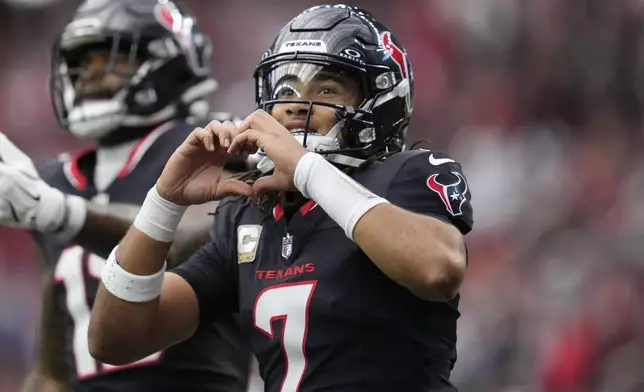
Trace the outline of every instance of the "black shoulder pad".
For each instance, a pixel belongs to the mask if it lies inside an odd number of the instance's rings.
[[[387,195],[388,200],[394,204],[414,212],[439,215],[444,217],[457,226],[464,235],[472,229],[473,221],[473,212],[471,204],[471,192],[460,164],[447,155],[439,152],[427,150],[415,150],[397,154],[396,160],[402,159],[399,168],[389,184]]]

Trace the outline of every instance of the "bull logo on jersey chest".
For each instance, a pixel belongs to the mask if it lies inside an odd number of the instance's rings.
[[[283,258],[287,259],[291,256],[293,248],[293,236],[288,233],[282,238],[282,241],[281,254]]]

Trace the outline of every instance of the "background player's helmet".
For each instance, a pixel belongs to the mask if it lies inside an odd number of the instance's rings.
[[[207,115],[208,105],[203,98],[217,88],[217,82],[210,77],[210,59],[212,48],[209,39],[200,29],[195,18],[170,0],[86,0],[78,9],[73,19],[56,40],[52,54],[50,91],[59,123],[62,128],[80,137],[97,140],[113,137],[116,132],[121,139],[134,138],[120,133],[134,133],[131,129],[148,129],[173,118]],[[106,96],[85,99],[79,95],[79,78],[83,70],[82,58],[91,50],[107,50],[109,54],[108,72],[117,72],[113,67],[116,56],[127,55],[129,66],[127,74],[118,74],[127,81],[120,90]]]
[[[325,5],[310,8],[298,15],[282,29],[271,47],[263,56],[255,72],[256,90],[256,99],[258,106],[270,112],[275,104],[301,102],[280,99],[280,81],[286,77],[309,78],[321,70],[348,75],[357,82],[362,92],[363,101],[356,107],[341,106],[315,101],[300,101],[311,108],[316,105],[335,109],[339,122],[325,137],[307,130],[298,136],[307,149],[322,153],[331,161],[342,165],[357,166],[365,159],[379,153],[403,149],[405,136],[412,115],[413,73],[405,50],[392,33],[365,11],[358,8],[344,5]],[[308,111],[307,124],[310,120],[311,110]]]

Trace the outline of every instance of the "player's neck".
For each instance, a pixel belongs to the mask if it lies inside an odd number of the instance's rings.
[[[135,139],[127,142],[116,145],[108,146],[99,146],[96,151],[96,164],[94,170],[94,185],[99,192],[105,190],[117,177],[119,173],[129,160],[130,153],[139,141],[139,139]]]
[[[282,207],[286,218],[288,222],[296,212],[308,201],[301,193],[297,192],[283,192],[280,198],[280,202],[282,203]]]

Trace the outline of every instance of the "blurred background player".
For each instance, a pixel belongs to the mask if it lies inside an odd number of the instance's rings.
[[[222,121],[233,121],[232,117],[223,113],[210,116],[205,98],[217,88],[217,82],[210,77],[211,45],[192,15],[172,2],[114,0],[84,2],[57,39],[52,53],[51,94],[61,128],[84,140],[93,142],[97,147],[49,163],[36,170],[28,157],[15,147],[4,135],[0,134],[0,219],[3,224],[32,230],[44,257],[46,273],[37,365],[24,386],[24,391],[245,391],[251,359],[234,317],[227,317],[203,328],[191,339],[171,349],[163,350],[135,363],[120,367],[101,364],[90,356],[87,344],[87,330],[90,312],[104,260],[103,249],[111,249],[123,236],[146,193],[161,172],[168,158],[198,122],[206,123],[214,117]],[[178,240],[176,250],[188,252],[207,240],[213,205],[193,210],[186,222],[183,240]],[[235,171],[245,170],[245,163],[230,161],[228,168]],[[175,264],[181,257],[177,254],[168,261]]]

